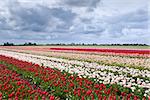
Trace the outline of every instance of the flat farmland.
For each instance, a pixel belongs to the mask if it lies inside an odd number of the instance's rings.
[[[132,99],[137,100],[150,100],[150,51],[149,46],[0,46],[0,65],[1,69],[0,80],[0,90],[1,92],[0,97],[4,99],[12,98],[16,98],[29,99],[29,98],[38,100],[39,99],[48,100],[46,99],[55,100],[103,100],[117,100],[115,99],[124,100],[128,100]],[[6,82],[3,80],[7,80]]]

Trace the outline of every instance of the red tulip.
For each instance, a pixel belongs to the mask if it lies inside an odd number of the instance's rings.
[[[65,93],[70,92],[68,90],[64,90]]]
[[[0,93],[0,97],[2,100],[2,93]]]
[[[17,84],[19,86],[23,83],[20,81],[18,81]]]
[[[46,100],[45,96],[42,96],[42,100]]]
[[[94,88],[95,86],[95,88],[99,88],[99,84],[95,84]]]
[[[15,96],[15,100],[19,100],[18,96]]]
[[[84,95],[83,97],[82,95],[81,100],[85,100]]]
[[[15,93],[16,92],[13,92],[7,96],[10,98],[13,97]]]
[[[139,98],[136,96],[134,96],[134,100],[138,100]]]
[[[72,83],[69,84],[70,87],[74,87],[74,84]]]
[[[105,96],[104,95],[103,100],[107,100],[107,97]]]
[[[80,90],[77,91],[79,98],[81,95],[81,94]]]
[[[55,100],[55,97],[54,96],[50,96],[49,100]]]
[[[74,89],[74,95],[78,94],[77,93],[76,89],[75,91]]]
[[[38,100],[38,96],[36,95],[34,98],[34,100]]]
[[[86,93],[86,95],[90,95],[92,92],[92,90],[88,90]]]

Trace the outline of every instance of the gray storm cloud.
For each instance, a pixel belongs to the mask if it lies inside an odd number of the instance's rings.
[[[147,43],[150,41],[146,38],[150,36],[148,33],[148,13],[147,4],[146,0],[141,3],[141,0],[133,0],[132,3],[136,2],[136,5],[132,4],[132,7],[130,1],[124,5],[120,2],[116,3],[116,0],[112,0],[111,4],[112,5],[108,6],[109,2],[105,2],[102,0],[51,0],[53,1],[45,0],[41,0],[33,2],[32,0],[9,0],[3,1],[1,0],[0,3],[0,44],[7,41],[14,42],[21,42],[32,41],[46,43],[57,43],[61,42],[68,43],[74,42],[79,43],[83,42],[88,43],[128,43],[132,42]],[[128,10],[127,7],[131,7]],[[119,6],[122,5],[122,8]]]

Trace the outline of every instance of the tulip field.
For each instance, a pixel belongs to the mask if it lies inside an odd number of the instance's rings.
[[[114,48],[110,48],[78,47],[67,47],[35,46],[0,46],[0,100],[62,100],[150,100],[150,49],[137,49]]]

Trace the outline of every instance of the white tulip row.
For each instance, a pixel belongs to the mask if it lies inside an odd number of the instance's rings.
[[[3,55],[13,57],[20,60],[31,62],[33,63],[42,65],[47,66],[52,68],[56,68],[62,71],[64,70],[69,72],[70,73],[78,73],[79,76],[83,76],[84,77],[88,76],[93,78],[97,78],[101,80],[105,84],[112,84],[116,83],[121,85],[125,87],[130,87],[132,90],[133,91],[135,90],[135,86],[142,87],[146,89],[145,94],[145,95],[149,95],[150,91],[150,80],[145,80],[141,78],[132,78],[136,76],[139,76],[146,77],[150,78],[150,71],[146,70],[143,70],[141,71],[137,69],[129,68],[125,68],[114,66],[105,66],[99,65],[96,63],[91,63],[78,61],[72,60],[62,59],[50,57],[42,56],[27,54],[19,53],[15,52],[7,51],[0,50],[0,55]],[[133,76],[133,77],[128,77],[127,74],[127,73]],[[112,72],[118,72],[119,74],[116,75]],[[110,70],[111,72],[107,72],[106,70]]]
[[[84,68],[84,67],[89,68],[94,68],[98,70],[104,71],[105,70],[112,70],[114,72],[118,72],[120,74],[124,73],[123,72],[127,74],[129,74],[135,77],[138,76],[146,77],[150,77],[150,71],[146,70],[141,70],[141,71],[138,69],[131,68],[127,67],[123,67],[113,66],[100,65],[97,63],[91,63],[83,61],[71,60],[64,59],[60,58],[49,57],[36,55],[21,53],[7,51],[2,51],[1,49],[1,53],[3,52],[3,54],[7,54],[6,53],[10,55],[10,54],[14,53],[18,55],[27,56],[31,56],[33,58],[38,58],[40,59],[52,61],[64,63],[67,64],[65,63],[73,65],[78,65]]]

